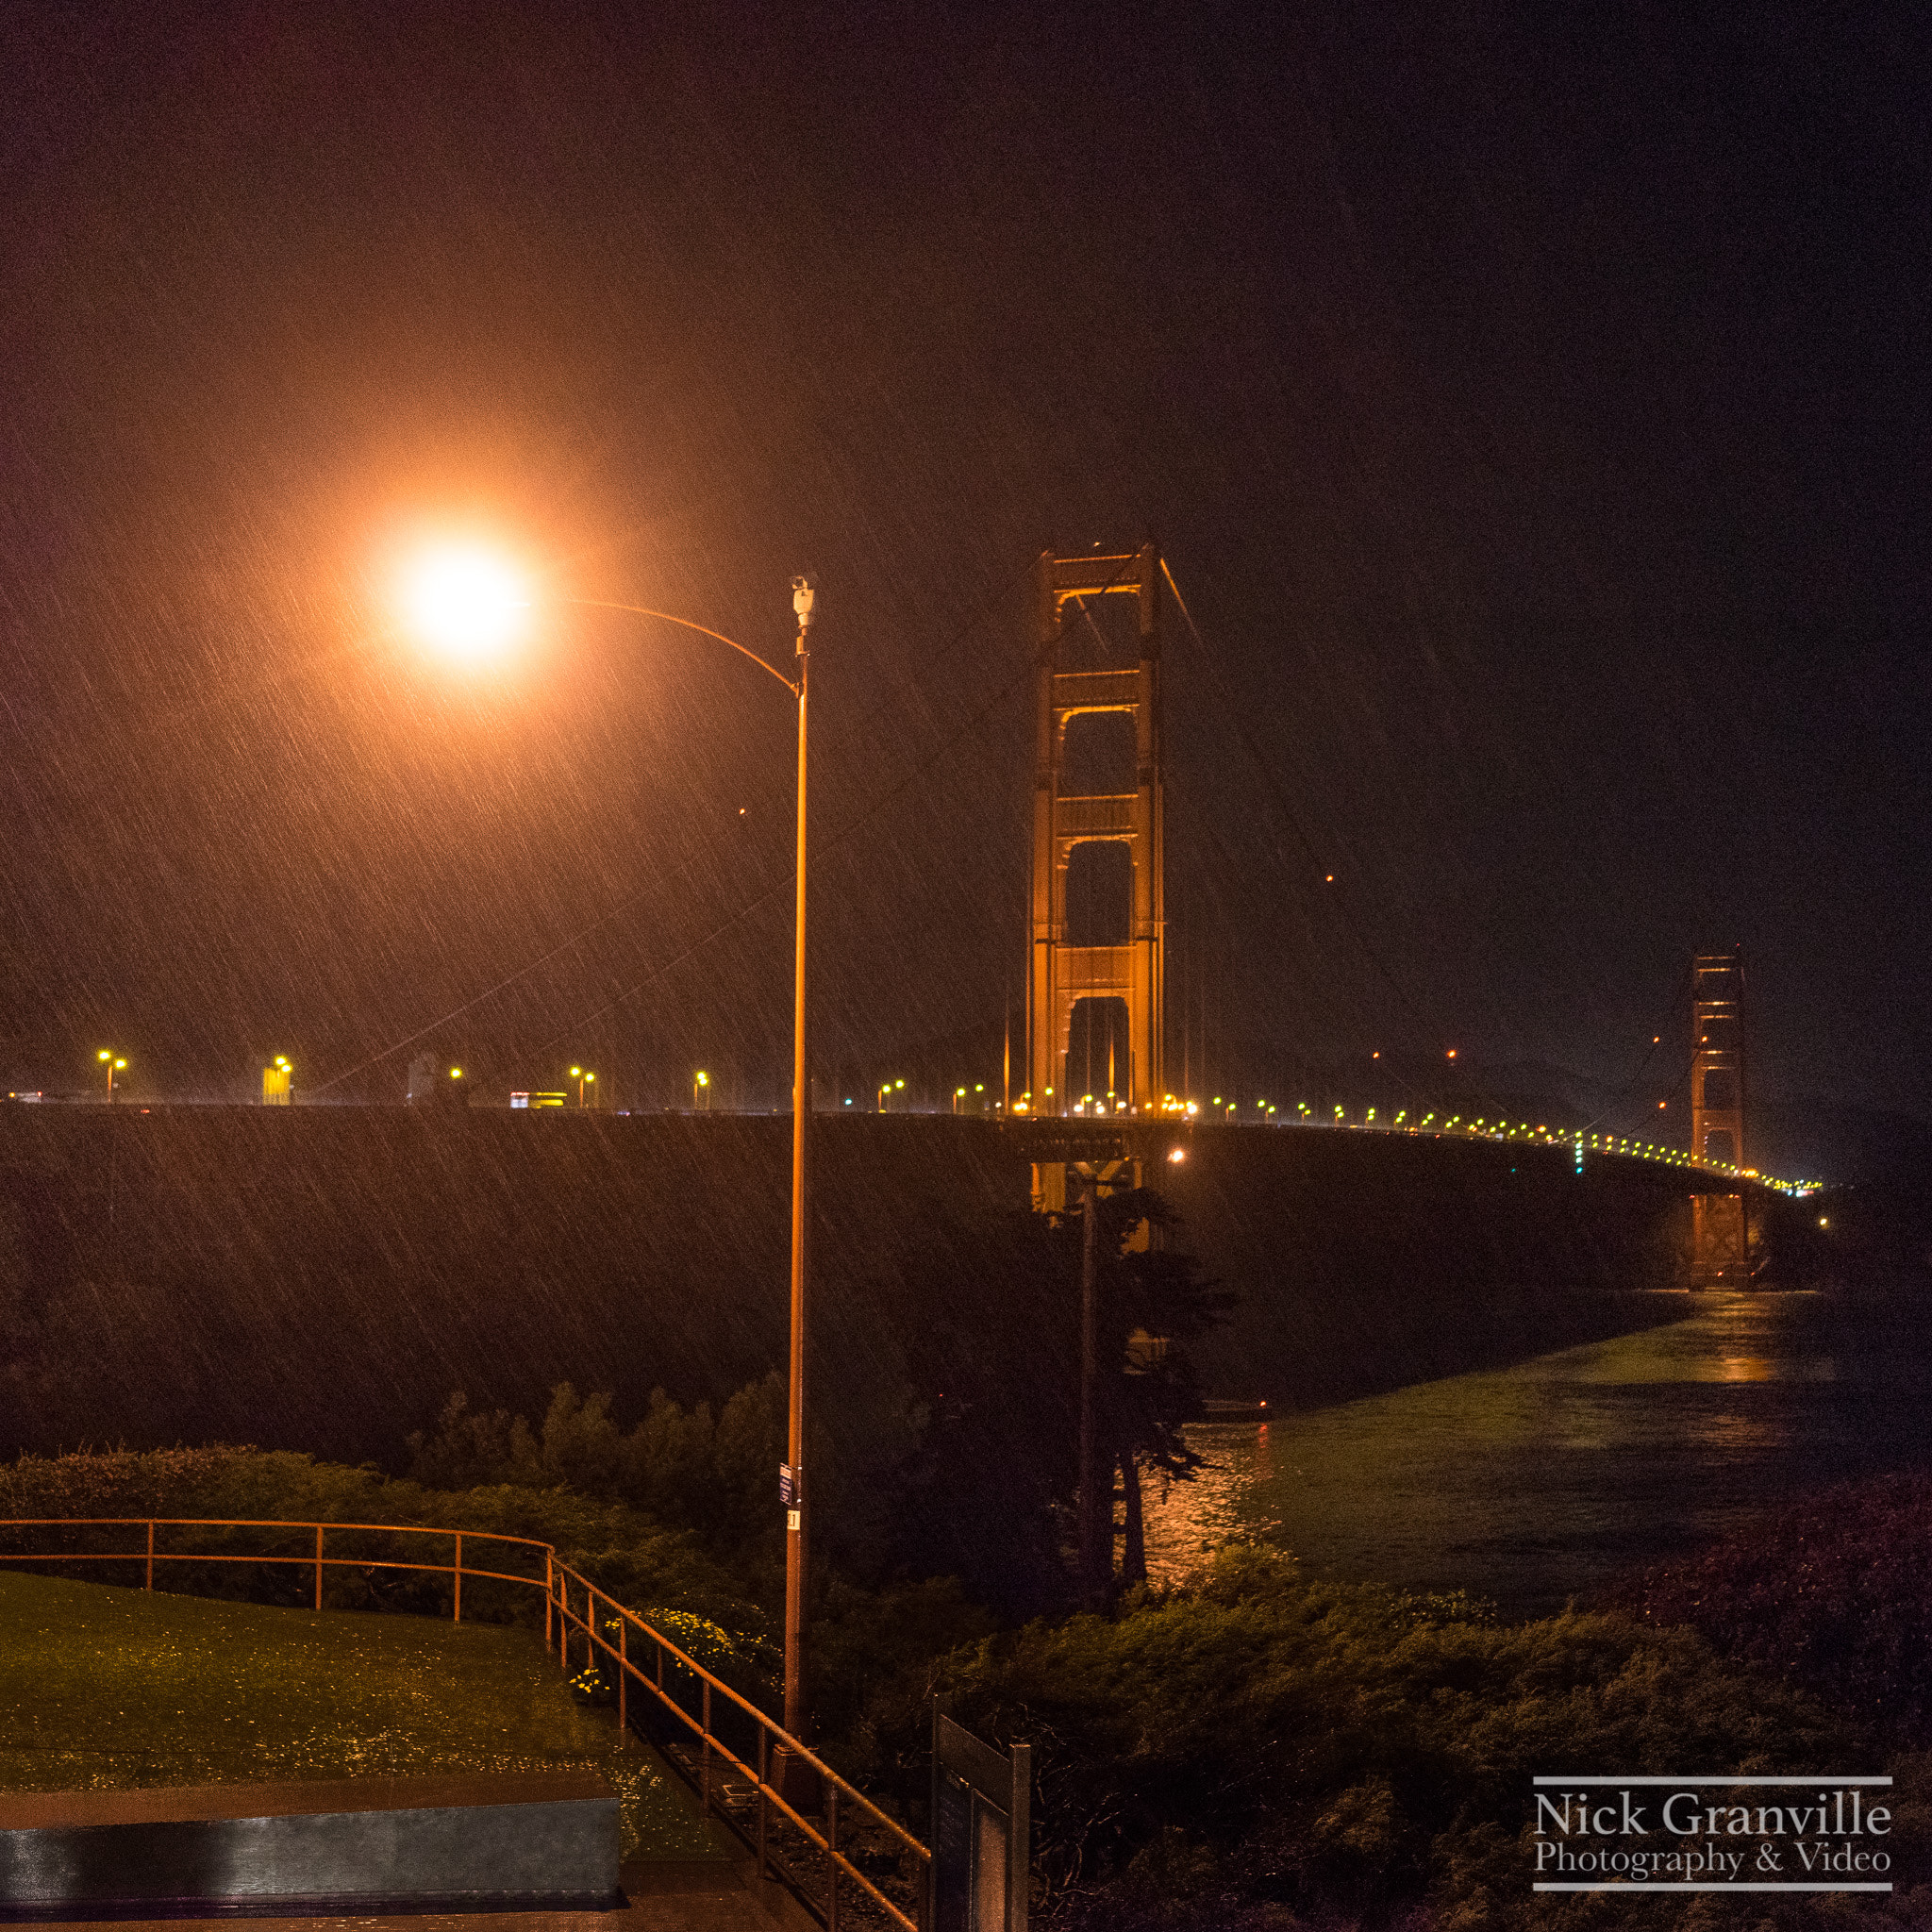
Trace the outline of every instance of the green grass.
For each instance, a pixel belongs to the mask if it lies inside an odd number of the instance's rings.
[[[625,1858],[725,1857],[726,1835],[701,1818],[689,1793],[644,1745],[619,1735],[612,1712],[577,1707],[537,1634],[519,1628],[359,1612],[306,1612],[0,1572],[0,1789],[33,1790],[128,1788],[422,1773],[497,1773],[577,1768],[601,1770],[623,1796]]]

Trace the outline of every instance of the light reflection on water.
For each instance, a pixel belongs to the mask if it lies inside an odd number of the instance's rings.
[[[1807,1294],[1686,1296],[1687,1320],[1548,1356],[1506,1370],[1468,1374],[1268,1422],[1205,1423],[1187,1437],[1210,1461],[1195,1482],[1148,1490],[1147,1536],[1150,1575],[1174,1582],[1216,1541],[1247,1533],[1293,1550],[1319,1573],[1427,1589],[1466,1589],[1521,1615],[1550,1611],[1622,1569],[1709,1540],[1795,1493],[1847,1475],[1932,1461],[1922,1418],[1930,1377],[1922,1338],[1895,1334],[1893,1314]]]

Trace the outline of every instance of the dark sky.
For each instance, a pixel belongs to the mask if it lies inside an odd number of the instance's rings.
[[[1023,577],[1039,549],[1160,539],[1201,631],[1170,630],[1170,951],[1179,997],[1209,1008],[1209,1056],[1270,1036],[1319,1059],[1386,1050],[1554,1063],[1621,1085],[1661,1022],[1692,947],[1747,948],[1760,1089],[1927,1112],[1926,824],[1927,35],[1911,9],[1463,6],[1341,9],[303,6],[7,9],[0,49],[0,1082],[74,1089],[111,1041],[155,1091],[240,1091],[265,1053],[290,1052],[311,1088],[387,1097],[408,1053],[366,1061],[473,1001],[425,1041],[521,1086],[591,1055],[635,1096],[666,1101],[707,1061],[760,1102],[780,1091],[789,1008],[790,719],[783,691],[697,639],[549,605],[507,669],[467,682],[425,658],[390,613],[396,565],[425,531],[473,531],[508,543],[545,592],[660,605],[783,656],[793,572],[816,573],[814,896],[825,1064],[871,1081],[923,1038],[997,1026],[1022,965],[1027,783]]]

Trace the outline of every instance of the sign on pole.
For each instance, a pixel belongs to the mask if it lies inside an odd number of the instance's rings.
[[[932,1753],[932,1911],[928,1922],[934,1932],[1024,1932],[1029,1919],[1031,1746],[1019,1743],[1006,1756],[942,1715],[935,1703]]]

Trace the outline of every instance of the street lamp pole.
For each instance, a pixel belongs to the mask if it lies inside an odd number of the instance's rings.
[[[794,578],[798,715],[792,1181],[791,1236],[788,1459],[791,1472],[791,1503],[788,1510],[784,1667],[784,1727],[794,1739],[803,1737],[807,1717],[805,1631],[809,1493],[804,1478],[807,1377],[805,1345],[808,1289],[810,1090],[808,1041],[808,634],[813,616],[814,591],[808,578]]]
[[[803,1737],[808,1711],[805,1637],[810,1492],[804,1472],[808,1394],[805,1344],[808,1313],[811,1093],[809,1069],[808,926],[808,633],[814,615],[814,588],[808,578],[796,577],[792,589],[796,621],[795,676],[791,677],[726,635],[664,611],[590,599],[567,600],[581,607],[621,610],[666,621],[708,636],[745,657],[787,687],[796,696],[798,712],[792,1158],[790,1257],[789,1390],[787,1451],[790,1483],[787,1521],[783,1726],[792,1737]]]

